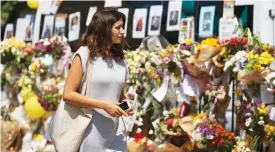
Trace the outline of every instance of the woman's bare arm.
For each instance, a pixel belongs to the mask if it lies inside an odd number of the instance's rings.
[[[79,56],[77,55],[74,59],[72,64],[68,75],[66,80],[64,89],[63,96],[64,101],[78,107],[84,107],[97,108],[104,109],[105,103],[104,101],[97,100],[89,98],[77,92],[78,87],[79,87],[82,80],[83,75],[82,70],[81,60]]]

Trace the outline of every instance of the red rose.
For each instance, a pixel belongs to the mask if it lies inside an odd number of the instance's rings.
[[[170,118],[166,120],[166,123],[168,127],[172,127],[173,126],[174,118]]]

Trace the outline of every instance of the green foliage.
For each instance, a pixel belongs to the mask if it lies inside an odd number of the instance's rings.
[[[15,0],[9,0],[11,1],[1,2],[2,7],[1,10],[1,24],[5,24],[10,14],[14,9],[17,3]]]

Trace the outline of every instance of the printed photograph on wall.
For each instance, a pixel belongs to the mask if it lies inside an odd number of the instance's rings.
[[[143,8],[144,9],[135,9],[134,16],[133,15],[133,20],[132,37],[135,38],[144,38],[145,36],[145,29],[146,21],[147,13],[147,9]]]
[[[10,39],[13,35],[14,37],[14,31],[13,27],[14,29],[13,24],[9,23],[11,24],[7,24],[5,30],[4,36],[4,40],[6,39]]]
[[[169,25],[171,26],[179,24],[178,23],[178,11],[171,11],[170,14]]]
[[[53,35],[54,18],[54,15],[46,15],[44,18],[44,23],[41,37],[42,39],[47,38],[48,38]]]
[[[208,37],[213,36],[213,28],[215,12],[215,6],[207,6],[205,7],[201,7],[199,21],[199,37]]]
[[[169,31],[175,31],[179,30],[180,26],[181,15],[182,5],[182,1],[169,1],[168,7],[167,18],[166,30]]]
[[[25,34],[24,39],[25,41],[29,41],[32,40],[33,36],[33,32],[35,17],[34,15],[26,15],[25,19],[26,19],[27,24],[25,28]]]
[[[160,34],[161,26],[161,22],[163,7],[162,5],[154,5],[150,7],[149,21],[148,30],[148,35],[158,35]]]
[[[65,36],[65,24],[66,26],[65,18],[61,17],[56,17],[55,22],[54,35],[59,36]]]
[[[73,13],[69,15],[69,28],[68,26],[69,30],[68,30],[69,32],[68,37],[69,41],[73,41],[79,39],[80,25],[80,12],[75,12],[77,13]]]
[[[151,22],[151,31],[154,31],[159,30],[160,20],[160,16],[153,16]]]

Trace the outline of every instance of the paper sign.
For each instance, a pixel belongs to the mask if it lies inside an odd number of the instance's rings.
[[[156,92],[152,93],[153,97],[158,101],[161,102],[165,97],[167,93],[169,81],[169,77],[167,75],[165,78],[164,76],[163,82],[161,86]]]
[[[221,18],[219,22],[220,22],[219,25],[219,39],[222,40],[233,36],[234,35],[234,31],[237,25],[235,19],[231,18],[226,18],[228,19],[222,18]]]
[[[167,18],[167,23],[166,30],[169,31],[175,31],[179,30],[180,26],[181,15],[182,5],[182,1],[169,1],[168,7]]]
[[[135,12],[133,18],[133,26],[132,37],[135,38],[144,38],[145,36],[145,32],[147,16],[147,9],[143,8],[144,9],[135,9]]]
[[[163,7],[162,5],[154,5],[150,7],[149,21],[148,30],[148,35],[158,35],[160,34],[161,24],[162,17]]]
[[[213,36],[213,28],[215,12],[215,6],[203,6],[202,8],[201,6],[199,21],[199,37],[209,37]]]
[[[180,43],[187,39],[195,40],[194,39],[194,32],[195,28],[193,27],[195,27],[194,22],[194,17],[186,17],[188,18],[181,19],[180,26],[179,36],[178,41]]]
[[[143,107],[143,110],[146,111],[149,106],[152,102],[152,101],[151,97],[147,97],[142,107]]]
[[[125,15],[125,25],[124,30],[125,32],[124,37],[128,36],[127,35],[128,20],[129,10],[129,8],[120,8],[117,10]]]
[[[272,107],[270,113],[270,120],[271,120],[275,121],[275,107]]]
[[[97,7],[90,7],[89,10],[88,16],[86,22],[86,26],[88,26],[92,20],[93,15],[97,12]]]

